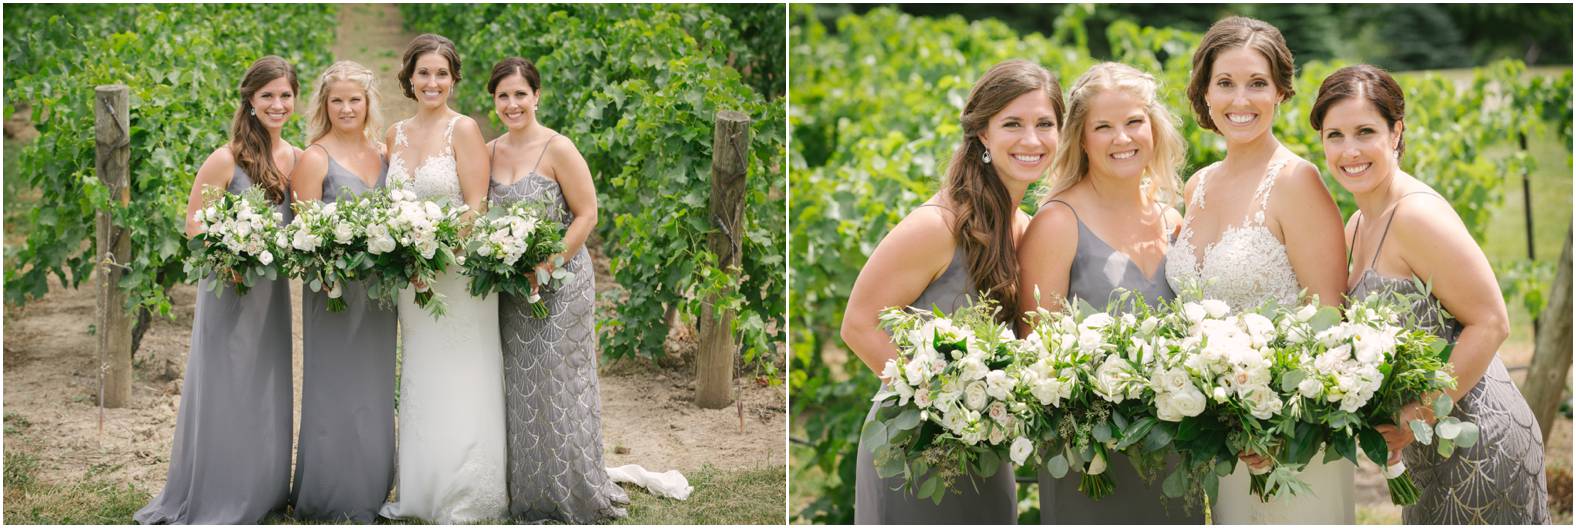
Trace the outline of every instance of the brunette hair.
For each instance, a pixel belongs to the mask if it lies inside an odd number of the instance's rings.
[[[456,85],[461,81],[461,62],[454,43],[450,40],[439,35],[429,33],[420,35],[413,39],[402,56],[402,67],[397,76],[405,97],[415,100],[416,98],[411,80],[415,70],[418,58],[428,53],[438,52],[448,63],[451,74]]]
[[[333,64],[320,75],[315,83],[310,105],[311,113],[308,125],[308,144],[314,143],[328,134],[332,129],[328,108],[328,89],[331,82],[348,81],[358,84],[365,91],[367,109],[364,117],[363,134],[371,143],[377,143],[377,131],[381,128],[380,95],[375,85],[374,72],[355,61],[343,60]]]
[[[287,194],[286,187],[286,177],[275,163],[272,153],[272,138],[259,120],[250,99],[259,90],[269,83],[282,77],[287,78],[292,92],[299,93],[299,84],[293,67],[281,57],[270,55],[256,60],[245,72],[238,88],[241,103],[234,115],[230,129],[231,136],[228,145],[237,166],[243,170],[258,186],[262,187],[268,199],[276,203],[283,203]]]
[[[1093,66],[1076,81],[1069,94],[1070,107],[1062,127],[1062,136],[1054,156],[1050,173],[1051,187],[1039,205],[1043,207],[1052,198],[1081,181],[1089,170],[1090,162],[1084,143],[1085,120],[1094,96],[1107,91],[1118,90],[1134,96],[1145,102],[1145,113],[1150,124],[1154,140],[1154,155],[1144,169],[1144,174],[1149,180],[1145,186],[1149,197],[1157,202],[1173,203],[1181,186],[1178,171],[1185,160],[1186,144],[1178,129],[1178,119],[1157,97],[1158,85],[1154,77],[1125,64],[1106,62]]]
[[[1012,228],[1017,207],[992,165],[983,162],[982,155],[986,150],[978,135],[987,129],[991,117],[999,113],[1014,100],[1027,93],[1039,91],[1049,99],[1059,119],[1065,108],[1060,86],[1055,76],[1040,65],[1024,60],[1009,60],[994,65],[974,85],[960,117],[963,137],[948,166],[943,188],[954,207],[957,220],[954,229],[954,237],[965,251],[969,276],[976,289],[982,290],[1004,308],[996,316],[1003,321],[1011,321],[1018,305],[1017,293],[1018,267]]]
[[[1205,96],[1211,83],[1213,65],[1220,52],[1236,48],[1248,48],[1258,52],[1269,62],[1270,76],[1283,101],[1293,96],[1295,92],[1293,81],[1295,66],[1293,56],[1279,30],[1271,24],[1249,17],[1233,16],[1216,22],[1205,34],[1193,56],[1191,77],[1187,89],[1187,95],[1200,126],[1211,131],[1220,132],[1209,113]]]
[[[1320,130],[1328,110],[1336,103],[1349,98],[1359,98],[1367,101],[1376,109],[1392,132],[1397,124],[1405,119],[1405,104],[1403,92],[1396,81],[1383,69],[1366,64],[1343,67],[1323,80],[1310,112],[1309,121],[1316,132]],[[1397,143],[1397,158],[1404,154],[1404,129]]]
[[[493,67],[491,76],[486,86],[487,92],[491,95],[496,95],[496,87],[505,78],[517,74],[521,75],[534,92],[540,92],[540,74],[534,65],[530,60],[519,57],[509,57],[500,61]]]

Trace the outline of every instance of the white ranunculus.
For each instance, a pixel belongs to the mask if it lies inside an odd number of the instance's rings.
[[[1015,465],[1023,465],[1029,456],[1033,451],[1033,443],[1026,438],[1018,437],[1012,442],[1009,452],[1009,456]]]
[[[981,381],[974,381],[965,386],[963,393],[963,398],[965,406],[969,409],[977,411],[985,408],[989,400],[986,390],[985,383]]]

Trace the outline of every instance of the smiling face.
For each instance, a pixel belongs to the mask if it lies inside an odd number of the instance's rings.
[[[514,74],[500,80],[496,86],[494,95],[495,111],[507,129],[514,130],[529,125],[533,120],[539,98],[539,93],[532,89],[524,77],[518,74]]]
[[[357,82],[346,80],[340,80],[329,83],[326,92],[326,99],[327,113],[334,129],[342,131],[348,131],[360,134],[366,123],[368,106],[368,97],[365,89]]]
[[[282,76],[269,82],[252,94],[250,103],[255,112],[255,118],[267,129],[271,131],[280,131],[294,110],[295,94],[290,84],[288,77]]]
[[[1089,101],[1089,108],[1084,120],[1083,146],[1089,161],[1090,172],[1123,178],[1140,178],[1154,155],[1154,139],[1151,122],[1146,112],[1146,102],[1139,97],[1122,90],[1105,90],[1092,96]]]
[[[445,105],[454,85],[453,75],[448,60],[442,55],[436,52],[429,52],[418,57],[410,79],[411,86],[418,102],[424,107],[435,107]]]
[[[1269,61],[1257,51],[1246,47],[1238,47],[1220,52],[1211,68],[1211,77],[1205,98],[1210,116],[1215,126],[1230,144],[1250,141],[1268,133],[1273,123],[1276,107],[1283,96],[1272,81]]]
[[[1041,91],[1036,90],[1024,93],[990,118],[986,130],[979,134],[979,138],[992,158],[992,165],[1004,183],[1028,184],[1040,179],[1048,168],[1059,139],[1059,118],[1054,109],[1052,101]]]
[[[1397,152],[1403,123],[1398,122],[1392,130],[1376,108],[1363,97],[1349,97],[1332,105],[1325,115],[1320,132],[1327,168],[1341,185],[1354,195],[1372,191],[1389,182],[1397,168]]]

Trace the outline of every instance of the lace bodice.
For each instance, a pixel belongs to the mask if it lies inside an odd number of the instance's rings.
[[[402,121],[396,124],[395,148],[391,149],[389,165],[386,180],[390,185],[412,191],[421,199],[435,201],[446,201],[453,204],[464,204],[461,191],[452,141],[454,125],[462,116],[456,115],[448,121],[444,135],[445,143],[444,149],[440,153],[430,155],[416,166],[413,173],[407,168],[401,153],[403,149],[409,148],[409,142],[403,127],[409,120]]]
[[[1172,288],[1181,294],[1194,284],[1200,285],[1205,297],[1221,300],[1238,309],[1255,307],[1270,299],[1285,306],[1297,302],[1300,288],[1284,244],[1278,240],[1265,224],[1265,210],[1278,173],[1290,159],[1284,159],[1270,164],[1262,181],[1254,193],[1249,215],[1239,224],[1228,227],[1215,242],[1198,251],[1194,248],[1191,222],[1206,206],[1207,178],[1219,162],[1196,173],[1200,179],[1184,219],[1181,233],[1173,243],[1167,255],[1166,277]]]

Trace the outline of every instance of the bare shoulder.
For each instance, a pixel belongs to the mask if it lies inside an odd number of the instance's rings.
[[[549,141],[548,150],[551,154],[560,155],[573,153],[579,154],[577,146],[569,136],[561,134],[555,131],[551,132],[557,135],[551,137]]]
[[[298,164],[309,163],[326,163],[328,156],[326,148],[327,147],[315,142],[313,145],[309,145],[305,150],[299,153],[299,159]],[[319,148],[311,148],[316,145]]]
[[[1458,214],[1448,202],[1435,193],[1406,196],[1395,206],[1391,226],[1391,236],[1418,243],[1419,246],[1428,245],[1432,241],[1443,241],[1461,237],[1470,238],[1470,234]]]
[[[459,118],[455,124],[454,134],[469,138],[475,138],[478,142],[482,141],[483,136],[479,125],[474,119],[467,115],[459,114]]]
[[[233,169],[236,162],[234,155],[227,143],[214,150],[205,160],[203,164],[204,168],[212,167],[215,169]]]
[[[921,266],[934,269],[938,274],[951,259],[957,247],[952,229],[954,218],[951,213],[941,207],[923,206],[917,208],[897,224],[882,240],[872,255],[880,254],[884,262],[904,266]]]
[[[1278,190],[1282,188],[1291,189],[1289,193],[1279,193],[1294,195],[1301,197],[1316,193],[1328,196],[1329,192],[1316,166],[1298,156],[1284,166],[1276,176],[1277,180],[1276,185]]]
[[[1072,206],[1059,199],[1065,197],[1065,193],[1057,196],[1058,200],[1045,202],[1036,213],[1025,234],[1025,239],[1036,238],[1047,238],[1051,240],[1068,241],[1076,242],[1078,217]]]

